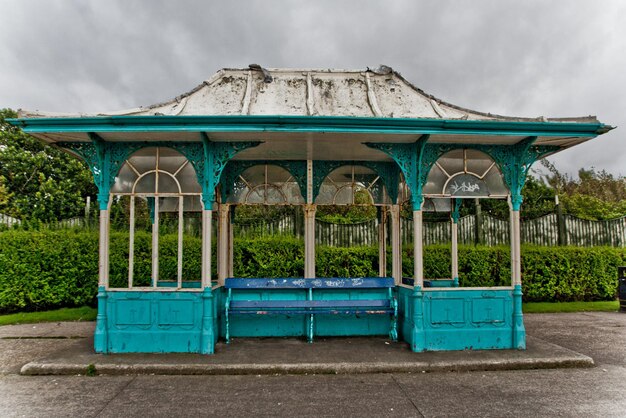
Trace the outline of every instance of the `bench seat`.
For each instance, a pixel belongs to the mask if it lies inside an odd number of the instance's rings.
[[[230,341],[230,334],[229,315],[285,315],[289,316],[306,315],[309,319],[307,334],[309,342],[313,342],[314,320],[314,315],[389,315],[391,319],[389,335],[395,341],[397,337],[397,303],[392,291],[394,283],[392,278],[320,278],[316,279],[288,278],[284,279],[252,278],[226,278],[225,287],[228,292],[225,305],[226,333],[226,342]],[[289,289],[304,289],[306,293],[306,300],[290,299],[291,298],[275,299],[284,295],[277,296],[269,300],[251,300],[246,292],[264,290],[287,290]],[[369,295],[361,294],[358,299],[323,299],[324,296],[315,292],[316,288],[327,292],[331,289],[341,293],[353,289],[378,289],[385,290],[384,295],[376,294]]]

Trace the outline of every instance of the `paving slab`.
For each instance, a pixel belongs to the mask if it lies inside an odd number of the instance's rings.
[[[485,350],[412,353],[407,343],[391,341],[381,337],[319,338],[312,345],[301,339],[289,338],[255,338],[235,339],[229,344],[217,343],[215,355],[183,354],[95,354],[93,350],[92,323],[91,330],[81,322],[50,329],[46,336],[59,336],[62,327],[67,335],[77,337],[59,350],[24,364],[20,372],[24,375],[73,375],[94,372],[104,375],[232,375],[319,374],[410,373],[445,371],[507,370],[580,367],[591,367],[595,364],[592,358],[536,337],[528,336],[527,341],[527,350]],[[0,330],[0,338],[10,338],[11,330],[5,330],[3,326]],[[13,328],[21,338],[29,338],[29,332]],[[44,331],[36,330],[38,335]]]

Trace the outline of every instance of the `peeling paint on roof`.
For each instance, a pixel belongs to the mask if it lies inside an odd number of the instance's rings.
[[[598,123],[597,118],[593,116],[572,118],[526,118],[502,116],[468,109],[445,102],[418,89],[390,67],[382,66],[373,70],[267,69],[255,64],[245,69],[223,69],[192,90],[169,101],[145,107],[120,111],[89,114],[62,114],[20,110],[19,118],[63,117],[124,116],[144,116],[165,115],[169,116],[232,115],[287,115],[310,116],[340,116],[460,120],[562,122]]]

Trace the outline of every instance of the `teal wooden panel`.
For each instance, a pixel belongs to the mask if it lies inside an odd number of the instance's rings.
[[[133,299],[126,300],[123,299],[113,302],[115,307],[115,315],[111,318],[112,322],[111,326],[141,325],[143,326],[151,324],[151,308],[149,300]]]
[[[242,316],[231,316],[229,320],[230,322],[230,334],[231,338],[235,337],[299,337],[307,335],[307,317],[304,315],[296,315],[292,316],[282,315],[246,315]]]
[[[193,325],[196,314],[192,300],[162,300],[158,302],[158,325]]]
[[[513,339],[513,289],[456,289],[447,291],[430,291],[424,292],[424,322],[425,350],[431,350],[502,349],[515,349]]]
[[[97,352],[124,353],[145,353],[154,352],[161,353],[176,352],[209,353],[213,351],[214,342],[209,341],[210,347],[202,347],[202,322],[204,313],[203,292],[151,291],[107,291],[105,297],[98,300],[105,304],[106,320],[106,340],[105,349],[99,344]],[[213,307],[208,304],[209,318],[214,312]],[[208,324],[215,324],[212,319]]]
[[[390,315],[365,315],[361,316],[351,315],[316,315],[314,319],[314,334],[316,337],[335,336],[388,336],[390,328]]]
[[[466,321],[465,316],[465,311],[464,306],[465,302],[465,298],[448,298],[432,297],[430,304],[430,323],[438,325],[443,324],[465,324]]]
[[[492,324],[494,325],[506,323],[506,315],[505,298],[492,298],[490,299],[471,299],[471,322],[474,324]],[[511,303],[511,299],[507,302]]]

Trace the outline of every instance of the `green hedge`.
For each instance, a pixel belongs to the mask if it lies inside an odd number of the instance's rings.
[[[38,232],[20,231],[8,231],[0,233],[0,312],[40,310],[95,304],[98,269],[98,233],[93,231],[63,230]],[[615,298],[617,285],[617,266],[626,264],[624,249],[605,248],[544,247],[524,246],[522,250],[522,272],[524,297],[525,301],[577,301],[610,300]],[[261,239],[238,239],[235,244],[234,265],[235,273],[240,277],[302,277],[304,268],[304,246],[302,240],[282,237],[269,237]],[[487,247],[459,246],[459,273],[461,286],[493,286],[510,284],[510,253],[508,247]],[[378,275],[378,249],[370,247],[340,248],[318,247],[317,252],[317,274],[321,277],[361,277]],[[115,232],[111,234],[110,269],[110,282],[112,286],[126,286],[128,274],[128,234]],[[135,253],[134,284],[148,285],[151,274],[151,241],[149,233],[137,232],[135,239]],[[450,246],[430,246],[425,248],[424,263],[426,278],[449,278],[450,264]],[[161,235],[159,245],[161,253],[159,269],[161,279],[175,280],[177,275],[177,235]],[[201,265],[201,242],[199,238],[184,237],[183,280],[199,280]],[[405,277],[413,275],[412,248],[407,246],[403,250],[403,268]],[[215,246],[213,252],[213,272],[215,272]],[[391,266],[389,254],[388,271]]]

